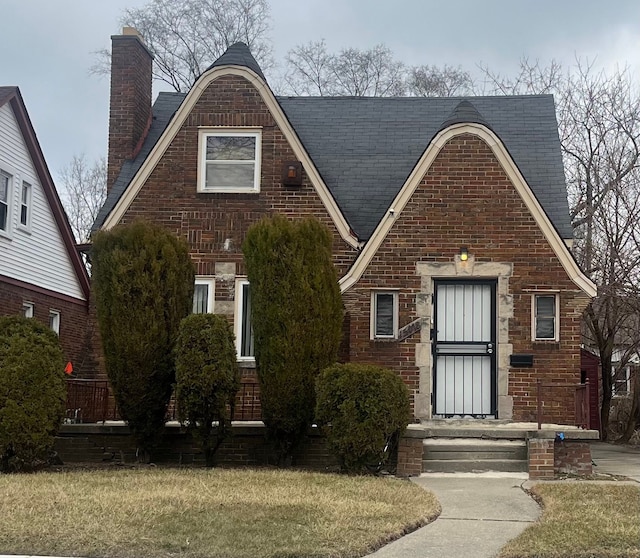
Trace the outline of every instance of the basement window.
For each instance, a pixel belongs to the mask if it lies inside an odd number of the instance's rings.
[[[199,141],[198,192],[217,192],[244,193],[259,192],[260,186],[261,130],[208,130],[200,130]]]

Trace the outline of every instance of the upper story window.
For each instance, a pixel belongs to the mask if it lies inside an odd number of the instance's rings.
[[[198,192],[230,192],[234,193],[253,192],[259,192],[260,186],[261,134],[260,130],[218,130],[207,129],[200,130],[199,145]]]
[[[546,340],[559,341],[559,336],[558,326],[559,320],[558,309],[558,298],[556,294],[544,295],[533,295],[532,322],[533,340]]]
[[[0,232],[7,234],[9,233],[10,219],[10,206],[11,182],[12,176],[0,170]]]
[[[32,187],[28,182],[23,182],[22,185],[21,195],[20,212],[20,225],[25,228],[30,228],[31,216],[31,207]]]
[[[373,291],[371,305],[371,339],[396,339],[398,332],[398,293],[394,291]]]
[[[214,291],[215,281],[213,278],[205,277],[196,277],[194,286],[193,307],[193,314],[204,313],[213,313],[214,309]]]

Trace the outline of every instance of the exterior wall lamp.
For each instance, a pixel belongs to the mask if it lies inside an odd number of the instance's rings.
[[[462,246],[460,249],[460,260],[463,261],[463,262],[468,260],[468,247],[466,246]]]

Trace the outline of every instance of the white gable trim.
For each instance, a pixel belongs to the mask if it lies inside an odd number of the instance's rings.
[[[362,276],[391,229],[395,220],[399,217],[416,190],[420,182],[445,144],[453,138],[463,134],[472,134],[486,143],[491,149],[537,223],[566,272],[575,284],[589,296],[594,297],[597,292],[595,284],[582,272],[569,251],[567,246],[554,227],[500,139],[488,128],[479,124],[470,123],[452,125],[439,133],[432,141],[406,181],[390,207],[385,217],[380,221],[371,238],[352,267],[340,281],[341,291],[344,292],[351,288]]]
[[[342,238],[354,248],[358,248],[360,244],[357,238],[352,232],[343,215],[292,127],[270,89],[262,79],[250,69],[239,66],[218,66],[204,73],[193,86],[160,138],[100,228],[109,230],[121,220],[173,140],[205,90],[214,81],[223,76],[231,75],[240,76],[252,83],[269,109],[278,126],[291,146],[296,156],[302,163],[316,191],[335,224]]]

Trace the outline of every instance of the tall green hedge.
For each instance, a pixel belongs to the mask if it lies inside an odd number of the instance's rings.
[[[175,377],[174,349],[181,320],[189,314],[192,306],[194,272],[186,242],[156,225],[141,220],[112,230],[99,232],[94,236],[92,256],[92,275],[99,325],[107,372],[121,416],[127,421],[144,458],[148,459],[163,430],[165,415]]]
[[[387,441],[403,432],[411,418],[411,412],[408,391],[402,379],[393,371],[374,365],[349,363],[333,365],[322,372],[317,381],[317,397],[316,418],[319,424],[331,426],[326,429],[329,445],[338,457],[343,468],[352,472],[362,472],[368,464],[382,464],[389,455],[384,449]]]
[[[204,314],[194,314],[185,318],[181,323],[176,352],[176,396],[180,421],[187,425],[201,445],[207,466],[213,466],[215,452],[230,430],[231,420],[231,411],[240,383],[233,332],[226,318],[222,315]]]
[[[327,228],[314,218],[297,221],[291,221],[276,215],[252,226],[248,232],[243,248],[250,287],[256,363],[260,387],[263,418],[270,434],[276,442],[281,464],[289,462],[293,450],[313,421],[315,402],[315,379],[322,369],[336,361],[342,330],[342,304],[336,271],[332,263],[332,237]]]
[[[47,327],[33,319],[18,317],[0,317],[0,468],[3,472],[29,470],[46,461],[53,446],[55,434],[64,415],[66,395],[64,379],[64,359],[58,336]]]

